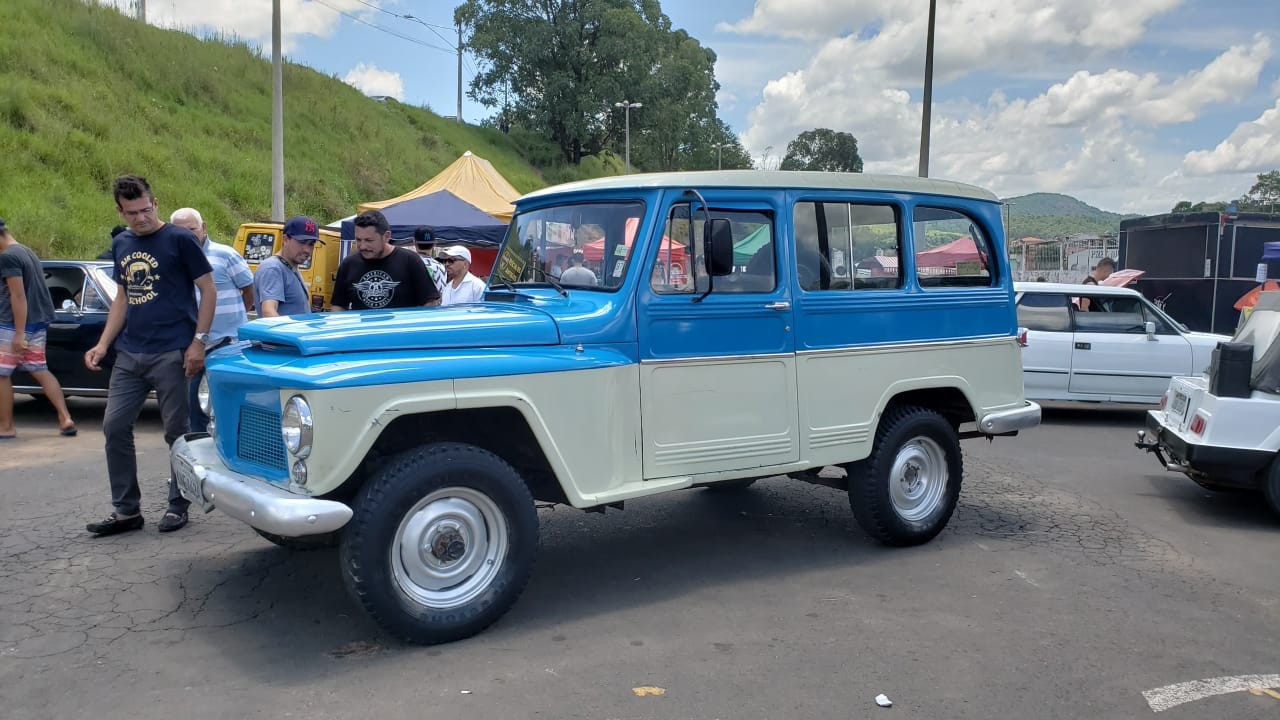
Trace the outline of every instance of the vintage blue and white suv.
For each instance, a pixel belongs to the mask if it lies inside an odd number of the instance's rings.
[[[734,171],[623,176],[557,186],[521,197],[481,303],[441,308],[352,312],[257,320],[241,329],[241,342],[211,355],[200,401],[212,419],[208,434],[190,434],[172,446],[173,475],[189,499],[237,518],[280,546],[338,545],[343,578],[354,597],[390,633],[416,643],[445,642],[478,633],[512,606],[528,580],[539,542],[538,501],[599,510],[653,494],[693,488],[739,491],[761,477],[784,476],[846,489],[853,512],[866,533],[889,546],[925,543],[944,528],[956,505],[962,478],[961,438],[1010,435],[1039,423],[1040,407],[1024,399],[1018,329],[998,199],[987,191],[953,182],[856,174]],[[946,266],[917,261],[917,252],[968,235],[977,251]]]

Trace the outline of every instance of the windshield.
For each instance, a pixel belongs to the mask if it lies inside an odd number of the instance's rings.
[[[644,211],[643,202],[600,202],[565,205],[539,209],[517,214],[510,225],[490,279],[490,286],[557,283],[566,288],[592,288],[615,291],[625,280],[639,223]]]

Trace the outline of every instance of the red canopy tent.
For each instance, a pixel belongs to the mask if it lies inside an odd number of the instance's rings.
[[[659,257],[664,262],[669,261],[679,263],[685,262],[687,257],[685,246],[679,243],[672,242],[669,237],[664,236],[662,240]],[[585,260],[589,262],[600,262],[604,258],[605,238],[600,238],[583,246],[582,251]],[[630,248],[638,222],[638,218],[629,218],[626,222],[624,240],[626,247]]]
[[[966,236],[941,246],[925,251],[916,253],[916,267],[944,267],[955,268],[958,262],[979,260],[981,256],[972,238]]]

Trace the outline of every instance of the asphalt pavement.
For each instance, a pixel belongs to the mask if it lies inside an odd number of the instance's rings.
[[[489,630],[467,641],[427,648],[402,645],[382,634],[344,593],[334,551],[294,552],[277,548],[225,516],[194,511],[188,528],[161,536],[154,527],[164,509],[167,458],[155,406],[145,408],[138,436],[146,528],[120,537],[93,539],[83,525],[110,512],[103,460],[100,400],[72,399],[80,436],[60,438],[52,411],[38,400],[18,400],[19,439],[0,444],[0,716],[11,718],[615,718],[620,720],[746,718],[1273,718],[1280,714],[1280,697],[1247,690],[1280,674],[1279,522],[1253,494],[1210,494],[1133,448],[1140,408],[1051,407],[1042,426],[1015,438],[965,441],[965,487],[954,519],[940,536],[922,548],[896,549],[877,546],[858,529],[842,492],[777,477],[737,494],[690,490],[627,503],[626,510],[591,515],[565,507],[541,510],[542,541],[534,578],[514,609]],[[891,709],[876,706],[878,693],[893,701]]]

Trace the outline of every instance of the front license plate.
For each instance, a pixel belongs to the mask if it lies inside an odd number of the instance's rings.
[[[215,505],[203,496],[202,481],[191,462],[180,455],[174,455],[172,463],[172,470],[174,479],[182,495],[188,500],[201,506],[204,511],[209,512]]]
[[[1185,414],[1188,404],[1188,397],[1179,392],[1175,391],[1172,406],[1172,412],[1181,418]]]

